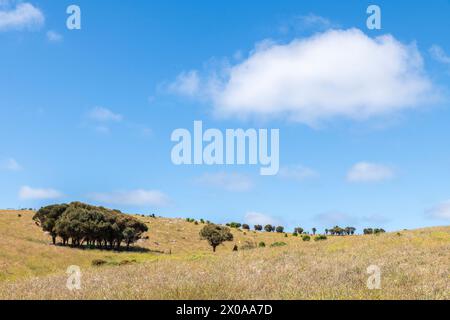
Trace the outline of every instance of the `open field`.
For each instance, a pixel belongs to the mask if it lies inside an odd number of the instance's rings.
[[[303,242],[301,238],[283,234],[247,232],[232,230],[236,240],[219,247],[214,255],[205,240],[200,242],[198,234],[202,226],[176,219],[140,218],[149,225],[148,239],[138,244],[149,252],[119,252],[73,249],[49,245],[50,240],[32,220],[33,212],[0,211],[0,298],[5,299],[225,299],[450,299],[450,227],[440,227],[367,236],[331,237],[321,242]],[[69,265],[79,265],[82,270],[82,288],[78,291],[69,291],[66,287],[67,276],[65,272]],[[368,275],[366,271],[369,265],[378,265],[382,272],[381,290],[369,290],[366,285]],[[258,243],[264,241],[267,245],[279,241],[286,242],[286,246],[272,248],[268,247],[232,252],[233,245],[242,246],[246,241]],[[108,264],[95,268],[90,264],[96,259],[106,260]]]

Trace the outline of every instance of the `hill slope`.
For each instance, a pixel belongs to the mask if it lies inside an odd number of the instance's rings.
[[[303,242],[300,238],[289,235],[234,231],[235,240],[220,247],[215,255],[205,241],[200,241],[198,234],[202,226],[176,219],[140,218],[149,225],[148,239],[138,244],[149,252],[117,252],[94,250],[83,250],[51,246],[49,238],[32,221],[33,212],[0,211],[0,298],[7,299],[19,298],[36,299],[230,299],[420,299],[450,299],[450,227],[441,227],[372,236],[331,237],[323,242]],[[79,265],[82,271],[82,290],[71,292],[66,287],[67,276],[65,272],[69,265]],[[382,272],[382,290],[368,290],[366,283],[369,276],[366,271],[369,265],[378,265]],[[258,243],[262,241],[268,245],[278,241],[286,242],[286,247],[262,248],[232,252],[233,245],[241,246],[247,242]],[[100,267],[92,267],[92,261],[96,259],[106,260],[107,264]]]

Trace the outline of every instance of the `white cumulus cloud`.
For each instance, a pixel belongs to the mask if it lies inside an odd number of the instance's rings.
[[[125,191],[121,191],[106,193],[95,193],[90,195],[91,199],[102,203],[114,205],[119,205],[136,206],[140,207],[149,206],[160,207],[168,205],[170,201],[168,196],[162,192],[157,190],[152,190],[136,189],[138,190]]]
[[[44,15],[41,10],[29,3],[18,3],[13,7],[13,1],[2,1],[0,8],[0,31],[16,30],[33,29],[37,29],[41,27],[44,23],[45,19]]]
[[[443,220],[449,220],[450,222],[450,200],[448,200],[437,205],[432,208],[428,209],[426,213],[428,217],[432,219]]]
[[[49,189],[43,188],[34,188],[27,186],[23,186],[19,191],[19,198],[23,200],[46,200],[55,199],[63,197],[63,195],[60,191],[53,189],[47,188]]]
[[[365,162],[361,162],[356,164],[351,168],[347,174],[347,181],[352,182],[378,182],[390,179],[394,177],[394,171],[389,167],[385,165],[373,163]]]
[[[272,41],[264,41],[256,46],[247,59],[208,75],[200,76],[198,72],[182,73],[172,85],[172,91],[179,93],[208,99],[214,106],[216,113],[223,116],[249,117],[254,116],[264,117],[275,116],[285,117],[290,120],[313,125],[322,120],[339,117],[363,120],[371,117],[385,115],[418,106],[436,96],[433,85],[425,73],[422,56],[414,44],[405,45],[389,35],[372,38],[357,29],[331,30],[306,38],[298,38],[286,44],[279,44]]]
[[[247,176],[242,174],[235,173],[217,172],[219,173],[208,173],[204,174],[195,180],[197,183],[208,187],[214,187],[234,192],[242,192],[251,190],[253,186],[253,182],[251,178]]]

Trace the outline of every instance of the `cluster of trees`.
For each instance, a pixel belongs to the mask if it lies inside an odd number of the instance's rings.
[[[333,235],[343,236],[348,235],[354,235],[356,231],[356,228],[352,227],[340,228],[342,227],[336,226],[333,228],[329,229],[325,229],[325,234],[328,235],[328,234]]]
[[[384,229],[378,228],[373,229],[371,228],[367,228],[363,230],[363,232],[365,235],[376,234],[385,233],[386,231]]]
[[[265,226],[259,225],[254,225],[254,229],[255,231],[259,231],[274,232],[282,233],[284,232],[284,228],[283,226],[279,226],[277,227],[270,224],[269,224]],[[226,224],[227,227],[238,229],[241,228],[244,230],[249,230],[251,229],[249,225],[247,224],[243,224],[235,222],[231,222]]]
[[[53,244],[56,244],[57,238],[61,239],[63,245],[71,245],[77,247],[84,245],[102,248],[119,249],[124,242],[127,248],[141,238],[142,234],[148,231],[148,227],[144,223],[133,217],[122,213],[118,210],[112,210],[101,207],[93,206],[78,202],[74,202],[69,204],[61,204],[44,207],[37,211],[33,219],[43,230],[51,235]]]
[[[242,224],[240,224],[242,223],[232,222],[225,225],[228,226],[228,227],[238,229],[242,227]]]

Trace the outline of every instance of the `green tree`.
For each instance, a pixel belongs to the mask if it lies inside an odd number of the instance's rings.
[[[263,226],[261,225],[255,225],[254,227],[255,231],[262,231],[263,230]]]
[[[209,224],[204,227],[200,232],[200,236],[202,240],[207,240],[210,245],[212,246],[213,250],[213,252],[216,252],[216,247],[226,241],[231,241],[233,240],[233,236],[229,228],[212,224]]]
[[[41,208],[36,213],[33,217],[33,219],[36,223],[42,227],[43,231],[49,232],[52,238],[53,244],[56,244],[56,239],[57,235],[55,227],[57,221],[67,208],[69,206],[66,204],[62,204],[58,205],[53,205]]]
[[[276,227],[276,232],[279,233],[283,233],[284,231],[284,227],[283,226],[280,226]]]

